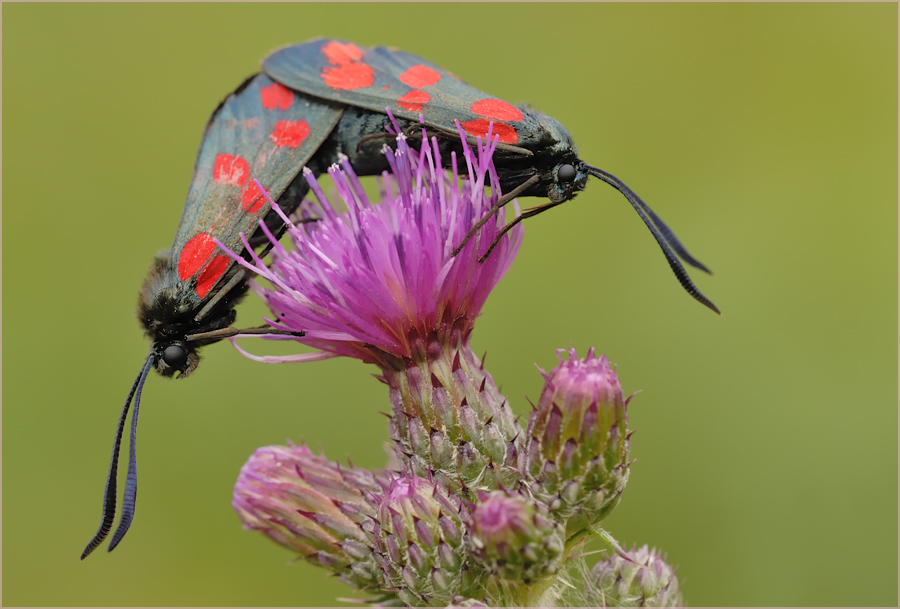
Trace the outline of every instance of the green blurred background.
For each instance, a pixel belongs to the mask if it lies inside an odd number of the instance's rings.
[[[332,457],[372,468],[384,465],[386,392],[364,364],[348,360],[271,367],[245,360],[226,344],[206,348],[204,366],[186,383],[150,377],[141,411],[140,500],[134,528],[114,555],[99,551],[82,564],[77,557],[96,528],[116,416],[148,349],[133,316],[137,292],[153,254],[171,245],[205,120],[219,100],[247,76],[270,49],[316,36],[344,37],[363,45],[390,44],[428,58],[483,90],[514,103],[526,99],[568,127],[586,161],[616,174],[647,200],[716,276],[692,276],[725,313],[720,319],[681,291],[652,238],[622,196],[597,181],[575,201],[526,224],[526,240],[515,266],[491,297],[474,335],[475,349],[489,351],[487,366],[519,412],[543,385],[535,366],[554,367],[557,347],[597,348],[617,363],[626,392],[643,391],[630,408],[635,462],[624,500],[605,526],[623,543],[650,543],[666,550],[693,605],[897,605],[897,4],[578,4],[416,5],[223,4],[3,5],[4,384],[3,389],[3,603],[15,605],[329,605],[352,591],[258,535],[243,531],[229,501],[238,469],[256,447],[304,439]],[[265,309],[253,298],[239,309],[242,324],[257,324]],[[256,353],[276,352],[268,343],[244,342]]]

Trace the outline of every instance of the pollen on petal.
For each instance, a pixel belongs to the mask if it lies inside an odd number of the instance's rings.
[[[239,156],[226,154],[218,154],[215,160],[213,170],[213,179],[216,183],[241,187],[246,183],[249,177],[249,167],[247,161]]]
[[[270,135],[270,139],[272,140],[276,147],[284,147],[297,148],[306,138],[310,132],[310,125],[304,120],[298,121],[279,121]]]
[[[493,135],[499,136],[499,142],[513,144],[518,143],[518,133],[513,127],[500,123],[494,122],[492,131]],[[469,135],[486,138],[488,133],[491,121],[483,119],[478,119],[460,124]]]
[[[440,73],[426,66],[419,64],[411,67],[398,77],[405,84],[414,88],[420,88],[435,85],[441,78]]]
[[[524,120],[524,116],[520,110],[511,104],[502,100],[496,99],[485,99],[473,103],[471,107],[472,112],[490,119],[494,119],[504,121],[520,121]]]

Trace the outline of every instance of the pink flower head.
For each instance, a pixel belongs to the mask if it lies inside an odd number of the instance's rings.
[[[420,152],[411,148],[403,135],[397,136],[397,150],[386,147],[384,151],[392,171],[383,173],[382,198],[378,205],[370,203],[345,156],[328,170],[346,211],[339,213],[319,187],[312,173],[305,169],[305,176],[318,202],[304,201],[300,212],[305,218],[317,217],[319,221],[287,226],[293,246],[290,252],[273,239],[272,263],[237,261],[273,284],[273,288],[258,290],[277,318],[268,322],[276,328],[307,333],[292,339],[321,350],[317,353],[283,357],[252,358],[267,362],[302,361],[345,355],[371,361],[372,348],[400,357],[410,357],[412,339],[460,326],[466,336],[492,289],[509,269],[522,240],[521,224],[507,233],[484,264],[477,261],[505,225],[502,212],[487,222],[458,255],[450,255],[469,231],[488,212],[499,197],[499,182],[491,159],[497,143],[478,144],[477,154],[472,151],[461,133],[468,180],[458,180],[456,153],[451,156],[451,176],[443,172],[437,139],[424,139]],[[485,186],[490,185],[492,194],[486,195]]]
[[[585,459],[602,450],[607,442],[618,451],[623,448],[617,442],[625,432],[628,400],[624,400],[622,388],[616,373],[611,367],[606,356],[597,357],[592,346],[584,359],[579,359],[574,349],[568,349],[569,360],[563,360],[564,349],[557,350],[557,354],[560,364],[548,374],[544,372],[545,386],[539,399],[537,408],[531,414],[529,422],[529,432],[532,437],[541,436],[544,458],[556,463],[571,462],[576,452],[583,453],[580,458]]]
[[[545,386],[540,398],[540,403],[549,407],[557,405],[566,413],[572,413],[567,419],[574,421],[581,418],[593,406],[608,404],[613,405],[617,415],[621,416],[618,411],[624,412],[624,404],[628,403],[623,398],[623,391],[615,370],[611,368],[608,358],[604,355],[597,357],[592,346],[584,359],[578,359],[576,351],[572,348],[568,349],[569,360],[563,359],[564,349],[558,349],[557,354],[560,364],[548,374],[544,373]]]
[[[528,583],[547,577],[559,569],[565,547],[564,528],[548,518],[546,508],[518,493],[500,490],[480,495],[480,502],[472,513],[469,541],[472,553],[487,570],[502,579]]]
[[[519,531],[527,529],[531,523],[533,517],[534,509],[518,495],[513,495],[502,492],[496,492],[486,496],[478,505],[473,515],[474,528],[477,532],[486,537],[497,536],[508,534],[510,530]]]

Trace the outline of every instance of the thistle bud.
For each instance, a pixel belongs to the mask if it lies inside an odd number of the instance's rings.
[[[393,478],[387,486],[378,509],[376,531],[376,543],[385,582],[401,601],[409,605],[449,604],[455,596],[474,597],[484,577],[483,571],[470,563],[463,540],[465,528],[460,512],[464,509],[459,499],[448,493],[442,485],[417,476]]]
[[[623,399],[622,387],[606,356],[596,357],[592,347],[583,360],[579,360],[574,349],[569,349],[569,361],[562,360],[562,350],[557,352],[561,364],[545,375],[545,387],[529,420],[526,449],[522,456],[523,468],[534,482],[532,489],[536,497],[549,505],[555,517],[566,523],[569,534],[601,521],[615,506],[628,478],[627,400]]]
[[[586,585],[587,598],[597,606],[605,602],[605,606],[634,607],[638,606],[655,607],[666,607],[683,606],[682,594],[673,568],[668,565],[658,551],[645,545],[629,554],[637,565],[616,555],[597,563],[592,570]]]
[[[565,543],[563,527],[550,520],[546,509],[536,505],[520,495],[503,491],[495,491],[482,497],[472,516],[472,525],[469,539],[473,556],[490,572],[501,579],[520,581],[528,584],[557,573],[562,559]]]
[[[419,476],[432,477],[450,491],[474,501],[474,497],[464,489],[495,489],[498,485],[515,487],[520,479],[517,460],[524,443],[522,429],[516,422],[512,410],[479,359],[472,351],[462,322],[448,323],[442,332],[433,332],[426,337],[412,336],[410,340],[411,357],[400,359],[382,355],[383,381],[389,386],[393,409],[390,427],[398,459]]]
[[[343,467],[320,456],[313,455],[305,445],[297,446],[273,446],[257,449],[242,469],[234,489],[233,506],[239,515],[245,528],[260,531],[277,543],[301,555],[310,563],[325,567],[337,574],[343,581],[363,590],[378,591],[383,585],[380,567],[373,554],[375,543],[372,522],[377,510],[365,498],[381,491],[374,474],[362,469]]]

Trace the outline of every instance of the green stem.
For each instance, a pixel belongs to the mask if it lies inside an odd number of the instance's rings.
[[[519,582],[502,582],[501,587],[501,598],[505,601],[503,606],[528,607],[537,607],[548,606],[545,597],[546,593],[550,590],[557,581],[557,577],[554,576],[541,580],[530,585],[524,585]]]

